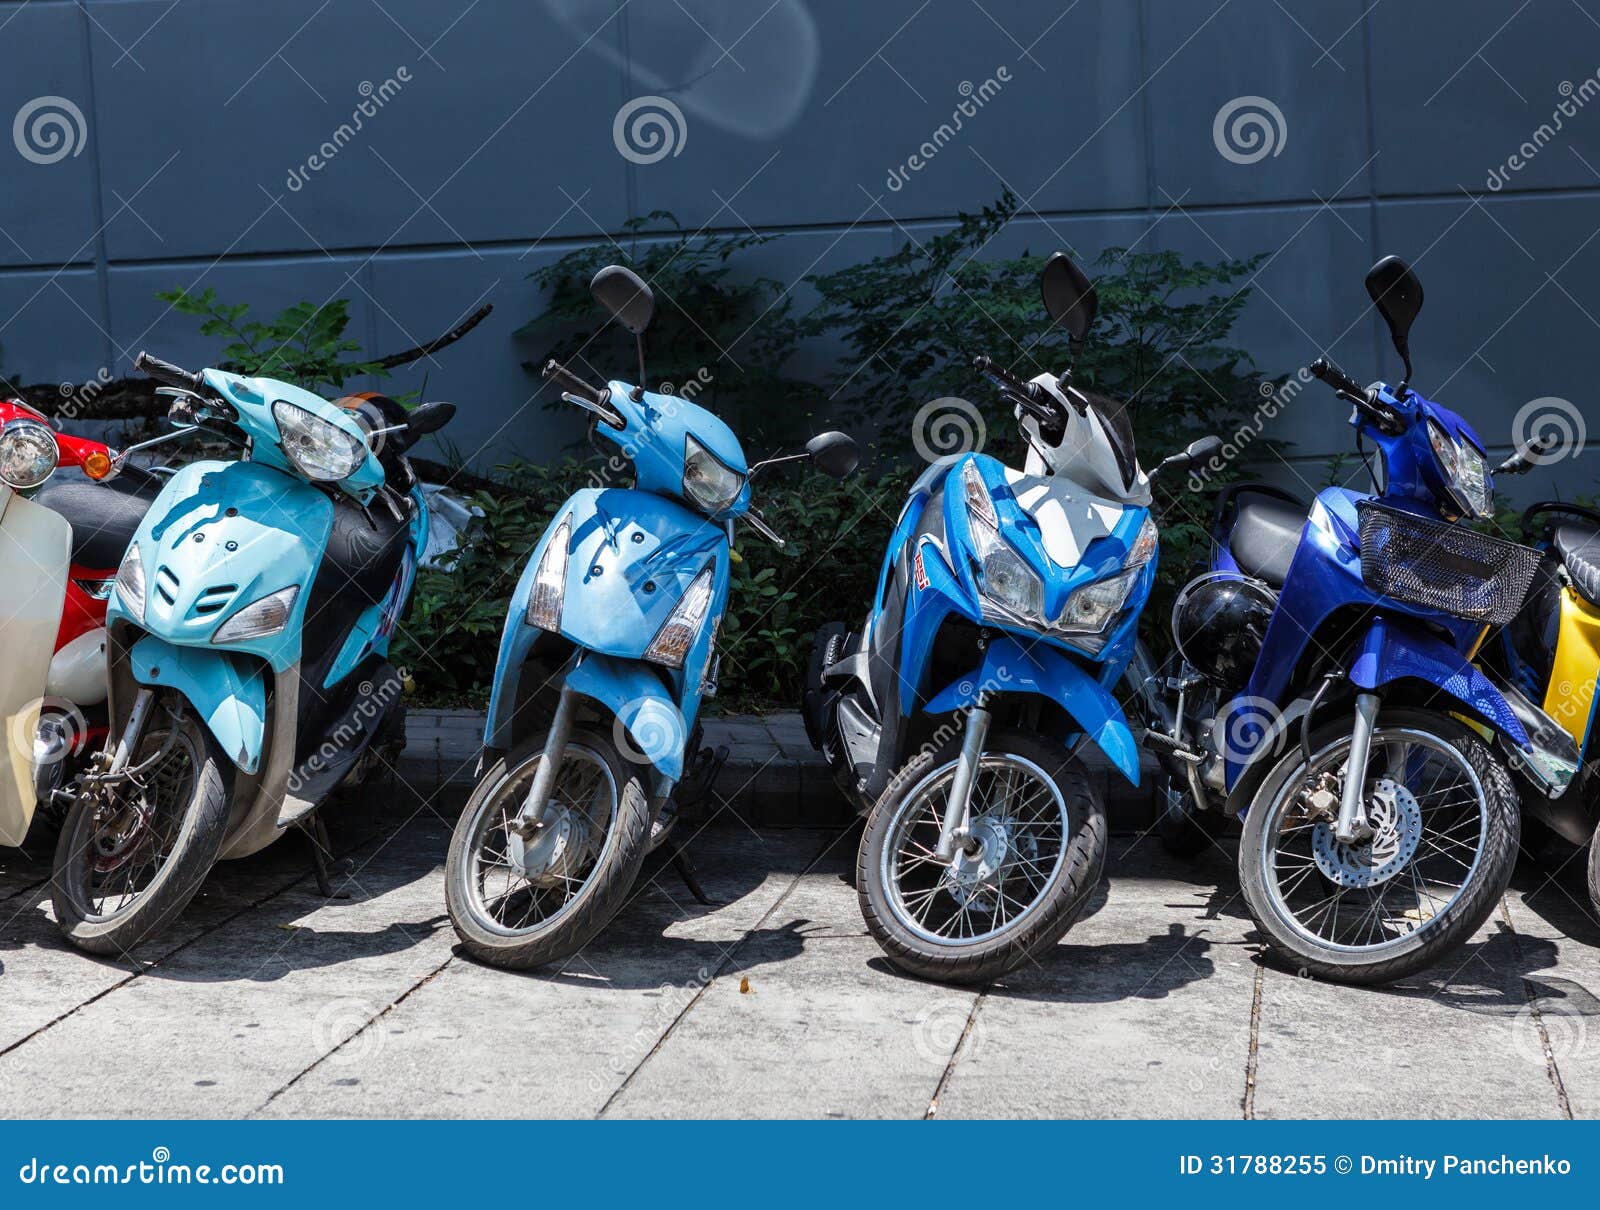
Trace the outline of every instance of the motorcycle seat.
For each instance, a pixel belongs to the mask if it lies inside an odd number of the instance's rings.
[[[1578,521],[1565,521],[1555,526],[1552,533],[1552,545],[1566,570],[1576,591],[1590,604],[1600,607],[1600,528]]]
[[[1302,504],[1262,495],[1242,499],[1237,505],[1236,519],[1228,538],[1228,547],[1236,563],[1247,574],[1263,581],[1273,588],[1281,588],[1286,580],[1309,510]]]
[[[34,500],[61,514],[70,524],[72,533],[71,560],[74,565],[93,570],[110,570],[118,567],[130,542],[159,490],[160,480],[135,476],[124,483],[123,476],[103,484],[81,479],[54,477],[35,493]]]

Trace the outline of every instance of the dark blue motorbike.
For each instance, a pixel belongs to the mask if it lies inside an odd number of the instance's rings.
[[[1515,765],[1546,794],[1559,794],[1575,772],[1578,752],[1568,736],[1516,689],[1495,682],[1472,662],[1492,630],[1507,623],[1520,609],[1538,565],[1538,552],[1470,527],[1493,514],[1493,489],[1484,443],[1463,419],[1402,383],[1362,386],[1325,358],[1309,369],[1350,405],[1359,449],[1378,447],[1371,493],[1330,486],[1307,507],[1264,484],[1231,485],[1219,498],[1210,567],[1185,587],[1173,608],[1176,674],[1146,681],[1149,736],[1171,778],[1164,823],[1171,835],[1175,818],[1205,808],[1245,819],[1238,866],[1250,913],[1271,946],[1302,973],[1348,983],[1388,982],[1429,966],[1483,925],[1510,879],[1520,833],[1519,799],[1507,766]],[[1403,260],[1388,256],[1371,269],[1365,282],[1411,378],[1407,334],[1422,305],[1422,284]],[[1495,470],[1511,474],[1528,468],[1537,452],[1525,447]]]

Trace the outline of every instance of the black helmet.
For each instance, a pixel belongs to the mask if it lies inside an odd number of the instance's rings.
[[[1203,676],[1222,689],[1238,689],[1248,680],[1260,653],[1266,629],[1276,603],[1276,596],[1264,583],[1233,572],[1217,571],[1195,578],[1181,590],[1173,607],[1172,623],[1174,639],[1180,655]]]

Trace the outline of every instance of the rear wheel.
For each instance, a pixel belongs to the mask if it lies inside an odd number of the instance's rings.
[[[1448,716],[1416,710],[1382,712],[1374,732],[1367,771],[1366,810],[1372,836],[1353,844],[1338,843],[1332,832],[1350,739],[1347,723],[1321,728],[1312,736],[1309,771],[1297,747],[1265,779],[1246,817],[1239,858],[1242,889],[1255,923],[1284,960],[1304,973],[1332,981],[1361,984],[1389,982],[1423,970],[1466,941],[1489,917],[1512,876],[1520,832],[1520,812],[1510,774],[1472,731]]]
[[[98,954],[123,954],[170,925],[194,897],[217,858],[226,833],[231,767],[208,730],[184,704],[163,722],[151,721],[130,762],[133,775],[97,794],[81,794],[68,812],[55,852],[52,898],[58,926],[75,947]]]
[[[650,845],[650,807],[642,770],[622,757],[609,737],[586,727],[572,732],[540,829],[526,842],[512,830],[542,758],[543,736],[528,742],[491,768],[477,785],[454,830],[446,867],[447,908],[464,947],[473,956],[500,968],[525,969],[559,961],[577,952],[597,935],[623,905]]]
[[[944,863],[934,855],[959,753],[960,739],[918,756],[900,771],[871,810],[859,849],[856,876],[859,901],[869,929],[895,965],[916,976],[952,983],[979,983],[998,977],[1054,945],[1077,918],[1103,871],[1106,846],[1105,810],[1082,765],[1059,744],[1027,732],[995,731],[988,737],[973,788],[969,813],[973,843]]]

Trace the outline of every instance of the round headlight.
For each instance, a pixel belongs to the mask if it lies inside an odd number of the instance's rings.
[[[37,487],[48,479],[57,467],[59,455],[54,431],[41,421],[19,417],[6,422],[0,430],[0,480],[19,491]]]
[[[280,399],[272,407],[280,435],[280,446],[297,470],[307,478],[316,481],[339,481],[354,473],[364,463],[368,450],[367,442],[303,408]]]

